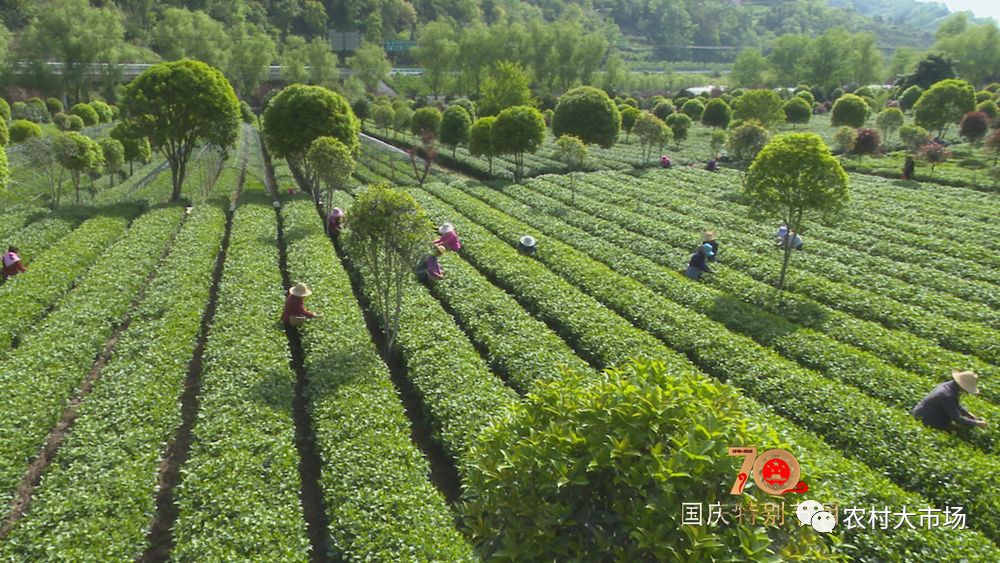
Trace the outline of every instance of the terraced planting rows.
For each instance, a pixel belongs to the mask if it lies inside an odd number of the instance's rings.
[[[987,476],[998,460],[980,453],[943,433],[930,431],[903,411],[896,411],[842,384],[830,381],[753,343],[750,339],[729,333],[725,328],[657,295],[634,281],[551,241],[552,251],[539,254],[539,260],[639,326],[651,332],[673,348],[685,352],[709,373],[743,387],[751,395],[770,402],[777,410],[797,423],[821,433],[830,441],[866,461],[869,465],[886,469],[893,478],[905,486],[921,491],[943,504],[958,501],[981,515],[996,511],[995,499],[982,498],[975,483]],[[519,234],[535,232],[461,193],[458,189],[435,185],[432,190],[473,220],[482,223],[506,240],[516,241]],[[885,426],[881,432],[859,434],[853,429],[865,426],[870,420],[879,420]],[[994,538],[998,535],[994,524],[981,520],[978,527]],[[928,466],[915,469],[910,460],[922,455]],[[827,420],[843,421],[836,428],[822,422]],[[948,482],[949,486],[941,488],[940,482]]]
[[[474,223],[466,220],[454,209],[422,190],[411,191],[437,221],[454,220],[465,241],[461,254],[515,296],[537,315],[541,311],[565,307],[567,302],[591,300],[532,259],[518,255],[512,247],[511,237],[506,235],[500,240]],[[803,454],[799,457],[817,464],[804,470],[823,482],[823,495],[832,495],[845,504],[874,505],[911,502],[921,505],[929,502],[903,492],[863,465],[845,459],[827,446],[820,439],[793,426],[760,404],[749,398],[746,402],[748,413],[763,425],[776,443],[794,442],[793,449]],[[591,315],[590,319],[574,324],[572,308],[559,318],[571,322],[558,329],[565,338],[597,342],[603,334],[602,347],[613,361],[618,357],[650,355],[668,363],[676,374],[692,373],[696,370],[685,358],[668,349],[645,333],[639,332],[622,319],[595,302],[586,309]],[[992,557],[997,548],[974,532],[962,538],[952,537],[947,545],[932,540],[928,543],[929,535],[915,542],[914,530],[899,530],[890,534],[868,532],[856,529],[846,533],[852,542],[860,546],[863,554],[874,559],[890,558],[904,552],[913,557],[948,558],[946,554],[955,550],[969,549],[984,557]],[[506,280],[535,280],[530,291],[519,293]],[[449,254],[444,261],[446,276],[454,262]],[[535,299],[536,292],[545,293],[545,288],[552,288],[548,294]],[[537,311],[530,306],[531,301],[542,304]],[[936,537],[947,537],[937,531],[926,531]],[[541,252],[552,252],[543,246]],[[632,300],[637,303],[642,301],[637,297]]]
[[[16,350],[9,354],[0,375],[0,384],[5,391],[4,416],[0,421],[0,503],[8,507],[14,490],[27,468],[28,464],[60,417],[72,391],[81,384],[94,359],[119,323],[123,321],[133,302],[169,245],[183,217],[183,209],[166,208],[148,213],[139,218],[124,237],[107,250],[100,261],[77,286],[74,290],[58,303],[56,310],[32,331]]]
[[[75,424],[34,496],[29,512],[3,544],[0,555],[25,560],[42,560],[51,552],[72,560],[135,560],[146,548],[146,532],[156,510],[155,497],[162,448],[172,440],[181,421],[180,399],[212,283],[213,273],[227,221],[220,205],[198,205],[182,227],[170,253],[158,269],[158,275],[139,304],[99,382],[79,410]]]

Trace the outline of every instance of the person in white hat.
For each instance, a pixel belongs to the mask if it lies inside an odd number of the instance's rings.
[[[282,323],[294,327],[301,326],[307,319],[314,318],[320,318],[319,314],[309,311],[304,304],[304,299],[313,293],[306,284],[299,282],[292,286],[287,292],[283,312],[281,318]]]
[[[535,254],[537,250],[536,242],[537,242],[535,238],[529,235],[524,235],[519,238],[517,249],[522,253],[530,256]]]
[[[18,274],[27,271],[21,260],[18,248],[14,246],[9,246],[6,253],[2,255],[2,277],[0,277],[0,283],[4,282],[8,279]]]
[[[951,380],[938,385],[912,409],[912,415],[928,426],[942,430],[947,430],[956,425],[971,427],[976,426],[982,428],[987,426],[986,421],[977,417],[960,405],[960,395],[963,391],[975,395],[979,395],[978,382],[978,375],[972,371],[953,371]]]
[[[456,251],[456,252],[462,247],[457,233],[453,225],[449,223],[445,223],[438,228],[439,236],[436,240],[434,240],[432,244],[436,246],[444,246],[447,250]]]

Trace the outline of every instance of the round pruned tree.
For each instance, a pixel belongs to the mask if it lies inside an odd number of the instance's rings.
[[[125,148],[122,142],[110,137],[100,139],[99,144],[103,158],[103,172],[108,175],[109,181],[109,186],[114,186],[115,178],[123,169],[125,160]]]
[[[573,173],[580,170],[585,166],[588,155],[587,145],[579,138],[567,134],[560,137],[556,140],[557,147],[555,153],[557,159],[566,164],[570,173],[571,183],[571,201],[575,201],[576,174]]]
[[[84,103],[76,103],[71,109],[71,114],[81,118],[85,127],[95,126],[101,121],[98,113],[90,104]]]
[[[918,152],[919,148],[930,142],[931,138],[930,133],[920,126],[910,124],[906,124],[901,127],[899,132],[901,141],[906,145],[908,150],[912,153]]]
[[[923,93],[923,90],[920,86],[914,85],[906,89],[899,98],[898,103],[899,107],[904,111],[908,111],[912,109]]]
[[[122,109],[129,128],[135,136],[147,138],[153,148],[161,152],[168,162],[171,170],[172,188],[171,201],[179,201],[191,153],[198,145],[205,144],[228,148],[235,142],[239,125],[240,113],[238,100],[228,80],[217,70],[202,62],[187,59],[153,65],[125,87]]]
[[[751,121],[742,124],[731,131],[726,146],[729,154],[738,162],[745,164],[750,163],[758,154],[768,141],[768,131],[758,123]]]
[[[100,100],[95,100],[89,103],[89,104],[97,114],[99,123],[110,123],[113,118],[113,113],[110,105]]]
[[[641,115],[634,127],[636,133],[639,138],[642,157],[644,161],[648,161],[652,158],[654,148],[658,148],[662,153],[662,148],[670,141],[672,134],[670,129],[660,118],[653,114],[646,112]]]
[[[75,132],[69,132],[60,135],[56,140],[56,146],[55,151],[60,165],[69,172],[74,186],[76,203],[80,204],[80,181],[82,176],[103,169],[103,155],[100,147],[96,141],[82,134]]]
[[[451,147],[452,151],[452,157],[454,157],[457,146],[468,143],[471,126],[472,122],[471,117],[467,110],[461,105],[450,105],[442,114],[440,129],[440,140],[442,144]]]
[[[130,130],[126,123],[118,123],[110,132],[110,137],[115,139],[122,143],[124,150],[124,158],[129,164],[129,176],[133,174],[134,170],[133,166],[134,162],[147,163],[151,160],[152,154],[152,150],[148,138],[139,136],[138,134]]]
[[[469,142],[469,152],[472,157],[486,157],[488,164],[488,171],[491,176],[493,173],[493,158],[496,153],[493,147],[492,134],[492,128],[497,118],[494,116],[485,116],[475,120],[470,129]]]
[[[778,94],[770,90],[758,90],[746,91],[735,103],[735,118],[741,121],[756,121],[766,128],[783,123],[785,119],[785,114],[783,110],[784,103]]]
[[[732,111],[729,105],[721,98],[713,98],[706,104],[703,112],[701,118],[702,123],[707,126],[719,129],[726,129],[729,125],[732,119]]]
[[[881,136],[877,130],[869,128],[859,128],[856,132],[853,149],[853,153],[859,155],[872,155],[878,153],[881,148]]]
[[[588,86],[582,86],[567,92],[561,96],[555,109],[552,124],[552,131],[557,138],[566,135],[572,135],[587,144],[595,144],[605,148],[612,146],[616,142],[621,126],[621,116],[617,107],[604,91]]]
[[[395,112],[390,104],[384,103],[376,105],[372,113],[372,118],[375,126],[383,131],[383,134],[387,139],[389,135],[389,129],[393,127],[395,118]]]
[[[793,96],[784,104],[783,109],[786,118],[786,122],[794,125],[801,124],[805,124],[810,121],[812,114],[812,107],[806,100],[798,96]]]
[[[634,106],[628,105],[620,105],[619,110],[621,115],[622,125],[622,130],[626,133],[625,142],[627,143],[637,120],[641,116],[642,112]]]
[[[387,354],[391,353],[399,327],[399,320],[402,308],[403,292],[417,262],[423,258],[430,244],[433,225],[415,200],[407,193],[394,190],[386,184],[371,185],[360,193],[347,215],[347,233],[345,245],[348,254],[370,277],[372,284],[373,306],[385,333],[385,350]]]
[[[975,100],[973,87],[965,81],[954,79],[947,79],[936,83],[921,95],[914,107],[915,123],[925,128],[938,131],[937,138],[943,138],[950,125],[959,123],[965,114],[975,110]]]
[[[1000,117],[1000,109],[994,101],[984,101],[976,105],[976,111],[982,112],[987,115],[992,124],[996,125],[1000,125],[997,118]]]
[[[831,116],[831,124],[834,126],[846,126],[856,129],[862,127],[867,120],[869,111],[869,106],[863,98],[854,94],[845,94],[836,101],[833,106]]]
[[[442,119],[442,115],[440,111],[433,107],[422,107],[413,112],[411,119],[410,128],[412,133],[417,136],[432,135],[435,139],[439,136]]]
[[[12,143],[21,143],[29,140],[33,138],[38,138],[42,136],[42,130],[40,125],[27,120],[15,120],[11,125],[9,131],[9,138]]]
[[[546,131],[544,120],[541,114],[537,109],[527,106],[514,106],[501,111],[493,125],[491,139],[493,148],[496,154],[511,154],[515,164],[514,178],[517,183],[523,177],[524,169],[523,153],[535,153],[543,143]]]
[[[662,99],[653,106],[651,113],[661,120],[665,120],[669,115],[673,114],[676,110],[673,102],[666,99]]]
[[[892,136],[904,123],[904,113],[898,108],[886,108],[877,115],[876,120],[876,125],[883,133],[886,146],[889,146]]]
[[[292,172],[300,182],[305,184],[313,194],[314,199],[318,199],[318,190],[313,189],[315,180],[305,166],[306,153],[314,140],[322,136],[334,137],[348,147],[355,158],[360,154],[360,142],[358,138],[360,123],[343,96],[324,87],[294,84],[283,89],[269,101],[264,112],[264,139],[273,156],[286,159]]]
[[[962,117],[959,127],[959,135],[970,143],[977,144],[981,142],[989,131],[990,123],[989,117],[984,112],[971,112]],[[13,140],[13,128],[10,134]]]
[[[12,113],[11,107],[6,100],[0,97],[0,120],[5,124],[11,121]]]
[[[84,121],[80,116],[76,115],[69,115],[66,120],[66,125],[65,129],[68,131],[79,132],[83,130],[84,126]]]
[[[58,98],[50,97],[45,100],[45,104],[48,112],[53,115],[64,112],[64,106],[62,102]]]
[[[665,122],[667,126],[671,129],[672,135],[676,146],[679,147],[682,142],[687,139],[688,133],[692,124],[692,119],[684,113],[677,112],[668,116]]]
[[[371,109],[371,105],[367,97],[362,96],[355,101],[352,105],[352,110],[363,126],[366,119],[370,118]]]
[[[344,189],[348,184],[353,173],[355,161],[350,149],[336,137],[318,137],[311,144],[307,154],[307,164],[315,178],[326,186],[326,203],[331,202],[333,191],[337,189]]]
[[[705,108],[703,101],[699,98],[695,98],[685,102],[681,109],[681,112],[688,116],[693,122],[701,121]]]
[[[807,215],[813,213],[830,216],[841,210],[848,200],[848,177],[838,160],[834,157],[819,136],[811,133],[794,133],[776,136],[761,150],[749,168],[744,185],[744,193],[750,198],[752,214],[757,217],[767,217],[779,219],[794,233],[802,233]],[[783,290],[785,278],[793,249],[791,244],[782,245],[784,253],[778,284],[779,290]]]
[[[925,161],[931,165],[930,177],[933,178],[934,171],[937,165],[945,161],[953,155],[943,144],[932,141],[920,148],[918,154],[919,158]]]

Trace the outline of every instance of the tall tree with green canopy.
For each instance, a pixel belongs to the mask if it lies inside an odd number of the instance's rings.
[[[706,104],[703,112],[701,118],[702,123],[707,126],[719,129],[726,129],[732,118],[732,111],[729,105],[722,98],[713,98]]]
[[[526,106],[515,106],[504,110],[499,114],[492,127],[492,145],[496,154],[509,154],[513,156],[515,167],[515,181],[519,181],[523,177],[524,167],[523,153],[534,153],[543,143],[546,131],[544,119],[541,113],[535,108]]]
[[[314,139],[325,136],[334,137],[350,149],[352,156],[357,157],[361,151],[358,136],[360,125],[347,100],[339,94],[323,87],[295,84],[285,88],[270,100],[263,114],[264,119],[263,136],[269,151],[276,157],[286,159],[294,174],[312,187],[312,176],[304,169],[306,153]]]
[[[124,158],[129,164],[129,175],[131,176],[134,172],[133,162],[147,163],[151,160],[152,154],[152,150],[148,138],[140,136],[134,132],[129,130],[126,124],[120,123],[110,131],[110,137],[121,142],[124,148]]]
[[[851,52],[851,59],[849,60],[851,81],[864,85],[876,83],[880,83],[883,77],[884,62],[882,54],[876,43],[876,37],[871,33],[858,33],[853,36],[850,44]]]
[[[640,140],[640,147],[643,159],[648,161],[652,156],[653,148],[658,147],[662,148],[671,139],[672,133],[669,127],[660,118],[653,114],[647,112],[642,114],[636,122],[634,128],[635,132]]]
[[[741,51],[733,64],[733,67],[729,77],[731,84],[738,87],[759,87],[765,84],[764,74],[769,70],[768,62],[758,49],[748,48]]]
[[[766,129],[785,121],[784,104],[780,97],[774,91],[757,89],[748,91],[734,101],[735,107],[734,117],[741,121],[753,120],[760,122]]]
[[[443,112],[440,129],[440,139],[443,144],[452,148],[454,158],[457,145],[468,143],[472,120],[467,110],[463,107],[459,105],[451,105]]]
[[[588,155],[588,151],[587,144],[577,137],[569,134],[566,134],[559,137],[556,141],[557,148],[555,154],[557,159],[567,165],[569,171],[571,180],[571,201],[575,201],[576,174],[575,173],[583,168],[586,162]]]
[[[630,105],[619,105],[619,111],[621,115],[621,128],[626,133],[625,142],[627,143],[635,123],[642,114],[641,110]]]
[[[234,91],[221,72],[201,62],[189,60],[155,64],[126,86],[122,103],[122,110],[128,130],[135,136],[148,138],[152,147],[161,152],[169,163],[172,179],[171,201],[179,200],[192,150],[201,143],[225,147],[232,145],[236,138],[240,120],[240,106]]]
[[[915,124],[931,130],[938,129],[938,138],[943,138],[949,125],[958,123],[965,114],[975,110],[975,94],[972,86],[967,82],[956,79],[947,79],[934,84],[931,88],[924,92],[914,107]]]
[[[553,133],[557,138],[567,134],[577,138],[587,144],[596,144],[604,148],[609,148],[616,142],[621,126],[621,116],[615,104],[604,91],[588,86],[582,86],[567,92],[560,97],[553,116],[552,127]]]
[[[974,85],[981,85],[991,80],[1000,79],[1000,30],[995,22],[988,22],[970,27],[957,34],[941,38],[934,47],[953,59],[959,75]]]
[[[326,203],[332,202],[333,191],[347,186],[353,173],[355,161],[350,149],[338,139],[331,137],[319,137],[312,142],[307,153],[307,163],[316,179],[326,185]]]
[[[496,120],[496,116],[485,116],[477,119],[472,125],[470,129],[469,142],[469,153],[474,157],[487,157],[489,174],[493,175],[492,162],[496,153],[493,147],[492,134],[492,128]]]
[[[93,63],[116,63],[121,48],[124,44],[124,29],[122,25],[120,12],[112,5],[100,8],[90,6],[88,0],[61,0],[57,2],[50,2],[40,9],[19,38],[19,55],[22,60],[33,61],[56,60],[64,64],[61,76],[64,89],[76,100],[86,99],[89,80],[87,73]]]
[[[403,295],[415,264],[423,258],[431,241],[432,224],[422,209],[409,194],[391,189],[387,184],[372,185],[360,193],[347,215],[345,245],[348,254],[370,277],[374,290],[374,307],[386,336],[385,353],[391,353],[398,332]]]
[[[229,57],[226,74],[231,78],[241,96],[246,97],[252,96],[261,83],[268,77],[269,68],[276,56],[276,49],[274,41],[261,29],[252,25],[246,24],[238,26],[230,35],[231,39],[231,51],[233,55]]]
[[[152,33],[152,38],[156,45],[159,53],[167,60],[175,60],[185,58],[195,59],[217,68],[226,68],[229,55],[228,47],[229,39],[224,25],[202,11],[191,11],[181,8],[167,8],[156,23]]]
[[[69,172],[74,186],[76,203],[80,204],[80,180],[83,174],[87,174],[103,167],[103,154],[98,143],[86,136],[75,132],[69,132],[59,136],[55,141],[57,157],[60,165]]]
[[[948,79],[957,78],[954,62],[948,57],[939,53],[931,53],[919,61],[913,72],[901,78],[898,82],[901,88],[906,89],[912,86],[919,86],[922,90],[926,90],[936,83]]]
[[[793,232],[801,234],[807,213],[815,213],[829,216],[842,209],[848,199],[848,176],[819,136],[811,133],[795,133],[776,136],[758,154],[749,168],[743,190],[751,202],[751,213],[757,217],[777,218]],[[778,285],[778,290],[783,290],[785,279],[793,249],[792,244],[783,244],[784,253]]]
[[[786,102],[783,108],[787,123],[796,124],[804,124],[810,121],[812,114],[812,109],[809,103],[800,96],[794,96]]]
[[[811,42],[809,47],[803,56],[803,67],[805,71],[805,78],[810,84],[828,88],[834,87],[847,82],[851,73],[850,62],[852,58],[851,46],[852,42],[851,36],[844,28],[837,27],[827,31]]]
[[[347,59],[347,63],[351,70],[353,75],[360,80],[368,92],[375,92],[380,82],[387,78],[391,69],[391,65],[382,47],[374,43],[365,42],[352,56]]]
[[[531,95],[530,82],[527,74],[519,64],[508,61],[500,61],[482,83],[482,96],[477,113],[481,116],[495,116],[508,107],[519,106],[534,106],[535,102]]]
[[[432,21],[424,26],[421,30],[416,45],[412,51],[413,55],[423,68],[431,90],[435,94],[440,94],[444,91],[446,77],[453,67],[459,53],[458,44],[454,39],[455,35],[450,25],[443,21]]]
[[[800,35],[783,35],[778,37],[772,42],[770,52],[768,56],[768,61],[775,74],[776,81],[779,85],[788,86],[796,84],[800,81],[804,73],[803,66],[803,53],[808,49],[811,40],[808,36]]]
[[[372,112],[372,118],[376,127],[383,130],[383,135],[388,138],[390,128],[393,127],[395,115],[395,111],[393,110],[392,106],[387,103],[383,103],[375,106],[374,110]]]

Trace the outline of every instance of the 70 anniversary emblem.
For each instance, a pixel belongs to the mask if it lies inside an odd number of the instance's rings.
[[[801,471],[799,463],[793,454],[783,449],[771,449],[766,451],[758,456],[756,447],[729,447],[729,456],[739,456],[744,458],[743,462],[731,491],[733,495],[741,495],[748,480],[752,478],[755,484],[764,492],[771,495],[782,495],[788,493],[803,493],[809,490],[806,483],[799,480]]]

